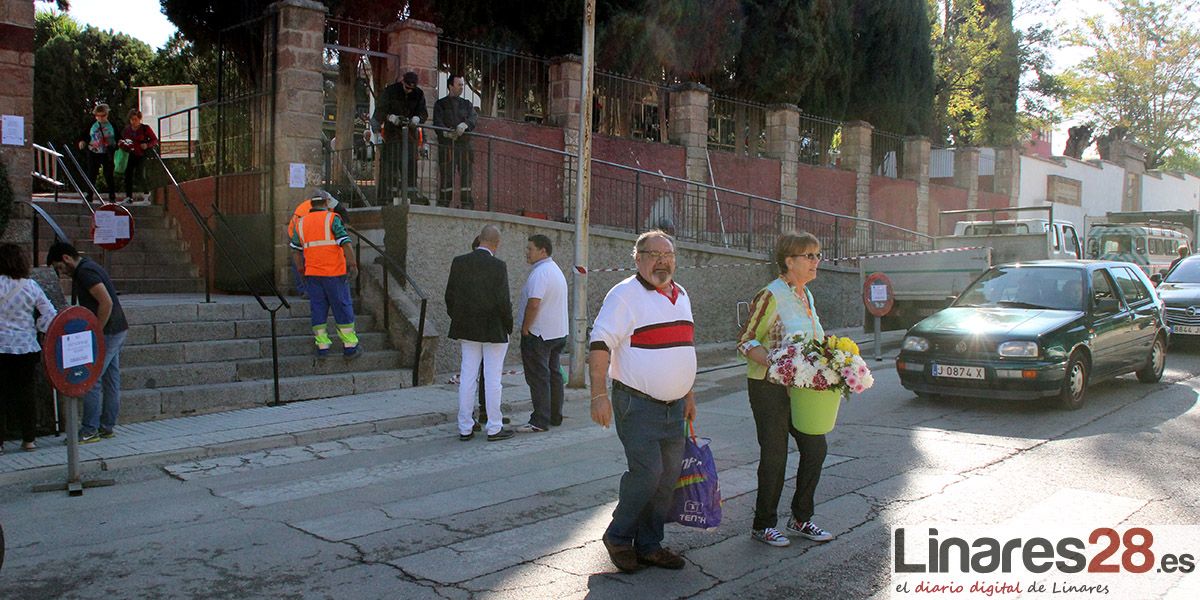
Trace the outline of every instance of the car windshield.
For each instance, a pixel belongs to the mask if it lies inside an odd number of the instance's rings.
[[[1072,310],[1084,310],[1084,272],[1079,269],[1060,267],[1048,267],[1016,266],[993,268],[963,292],[953,306],[970,306],[1041,309]]]
[[[1168,274],[1164,280],[1167,283],[1200,283],[1200,259],[1182,261]]]

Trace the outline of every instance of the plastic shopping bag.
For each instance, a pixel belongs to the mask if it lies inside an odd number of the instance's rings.
[[[123,174],[127,168],[129,157],[129,152],[122,148],[118,148],[114,155],[114,174]],[[110,188],[112,185],[110,182]]]
[[[706,529],[718,526],[722,516],[722,503],[718,479],[717,468],[709,445],[711,441],[707,438],[696,438],[689,421],[689,435],[686,439],[682,463],[682,470],[675,487],[673,502],[667,521],[675,522],[685,526]]]

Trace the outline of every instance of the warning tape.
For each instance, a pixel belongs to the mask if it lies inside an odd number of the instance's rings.
[[[768,265],[774,264],[768,260],[763,262],[759,262],[728,264],[703,265],[683,266],[677,266],[675,270],[694,269],[725,268],[734,267],[744,267]],[[577,264],[574,269],[581,274],[617,272],[632,272],[637,271],[637,267],[598,268],[589,270]]]
[[[896,257],[918,255],[926,255],[934,253],[945,253],[958,252],[981,249],[983,247],[962,247],[954,248],[881,254],[860,255],[826,259],[826,262],[847,262],[858,261],[865,258]],[[677,270],[739,267],[751,267],[775,264],[773,261],[763,261],[761,262],[706,265],[678,266]],[[632,272],[637,271],[637,267],[624,267],[588,269],[580,265],[575,265],[575,270],[579,273],[585,275],[593,273]]]

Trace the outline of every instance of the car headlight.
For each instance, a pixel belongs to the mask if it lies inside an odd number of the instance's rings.
[[[1009,341],[1000,344],[998,348],[998,352],[1000,356],[1009,357],[1037,357],[1039,352],[1037,343],[1032,341]]]
[[[906,336],[903,341],[902,348],[904,350],[916,352],[925,352],[929,350],[929,343],[925,338],[916,336]]]

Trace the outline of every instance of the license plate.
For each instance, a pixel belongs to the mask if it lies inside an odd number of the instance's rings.
[[[984,368],[975,366],[967,366],[945,365],[934,364],[932,367],[932,375],[936,377],[981,380],[985,379]]]
[[[1176,334],[1193,335],[1200,335],[1200,326],[1192,326],[1179,325],[1172,327],[1172,333]]]

